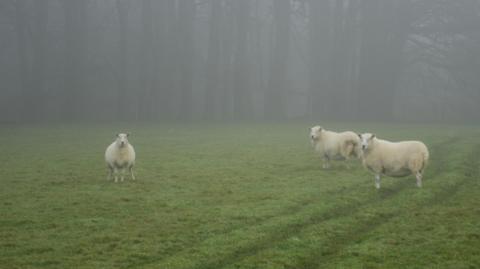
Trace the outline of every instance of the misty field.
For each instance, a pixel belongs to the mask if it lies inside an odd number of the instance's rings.
[[[202,124],[180,125],[73,125],[33,126],[0,125],[0,268],[282,268],[480,268],[480,128],[467,126],[419,125],[323,124],[328,128],[338,130],[371,131],[381,138],[392,140],[422,139],[430,150],[431,160],[426,172],[422,190],[416,187],[414,178],[382,178],[382,190],[375,190],[373,177],[355,161],[348,170],[343,163],[336,163],[328,170],[322,169],[320,160],[311,149],[308,136],[310,124],[246,124],[224,125]],[[130,131],[130,140],[137,152],[136,181],[127,180],[117,184],[106,180],[107,171],[103,159],[104,151],[117,131]]]

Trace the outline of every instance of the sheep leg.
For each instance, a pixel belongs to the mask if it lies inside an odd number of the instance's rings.
[[[347,144],[345,151],[345,152],[342,153],[345,159],[345,165],[348,170],[350,169],[350,167],[349,162],[348,164],[351,154],[352,156],[353,149],[353,145],[351,144]]]
[[[129,169],[131,176],[132,180],[135,180],[134,172],[133,171],[133,166],[130,166]]]
[[[417,172],[416,175],[417,187],[421,188],[422,186],[422,174],[421,172]]]
[[[121,182],[125,181],[124,180],[125,168],[122,168],[121,173]]]
[[[380,176],[381,175],[377,174],[375,176],[375,185],[376,189],[380,189]]]
[[[345,165],[348,170],[350,170],[351,166],[350,168],[349,161],[350,159],[348,155],[345,157]]]
[[[114,182],[117,183],[118,181],[118,169],[116,166],[114,169]]]
[[[323,159],[323,168],[325,169],[330,168],[330,164],[328,156],[325,155]]]
[[[109,164],[108,166],[108,171],[107,180],[111,180],[112,178],[113,173],[113,169]]]

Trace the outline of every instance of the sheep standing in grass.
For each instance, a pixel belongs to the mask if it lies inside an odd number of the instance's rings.
[[[116,139],[113,143],[108,146],[105,153],[105,159],[108,166],[109,171],[107,179],[110,180],[114,175],[114,181],[118,183],[118,174],[121,173],[120,178],[122,182],[124,179],[124,173],[127,168],[130,172],[132,180],[136,180],[133,171],[133,167],[135,163],[135,152],[133,146],[129,143],[128,138],[128,134],[121,133],[116,135]]]
[[[380,176],[381,174],[393,177],[404,177],[412,174],[416,176],[417,184],[418,188],[422,186],[422,175],[428,162],[429,154],[427,147],[422,142],[418,141],[391,142],[376,138],[374,134],[366,133],[364,134],[359,134],[361,141],[363,156],[363,165],[375,174],[375,185],[378,190],[380,187]]]
[[[361,154],[361,151],[359,147],[360,143],[360,140],[356,133],[350,131],[338,133],[331,131],[326,130],[319,126],[313,126],[310,131],[310,136],[312,145],[316,151],[320,154],[323,159],[323,168],[328,168],[330,165],[330,160],[348,160],[352,157],[359,158]]]

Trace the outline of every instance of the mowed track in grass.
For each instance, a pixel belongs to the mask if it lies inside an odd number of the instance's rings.
[[[431,158],[422,189],[416,188],[414,178],[382,178],[382,190],[375,190],[372,176],[355,161],[348,170],[342,163],[335,163],[331,169],[323,170],[318,157],[313,153],[308,140],[308,124],[293,124],[183,125],[150,125],[110,126],[93,125],[19,126],[1,126],[0,184],[0,268],[476,268],[480,266],[480,160],[480,128],[455,126],[348,124],[324,124],[328,128],[339,130],[369,131],[389,140],[420,139],[429,146]],[[131,141],[137,152],[137,180],[115,184],[107,181],[103,153],[115,133],[124,130],[132,132]]]

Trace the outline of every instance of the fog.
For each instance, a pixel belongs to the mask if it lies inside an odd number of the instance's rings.
[[[170,122],[213,121],[217,122],[307,120],[321,121],[442,122],[480,123],[480,0],[197,0],[1,0],[0,5],[0,122],[106,122],[129,121]]]

